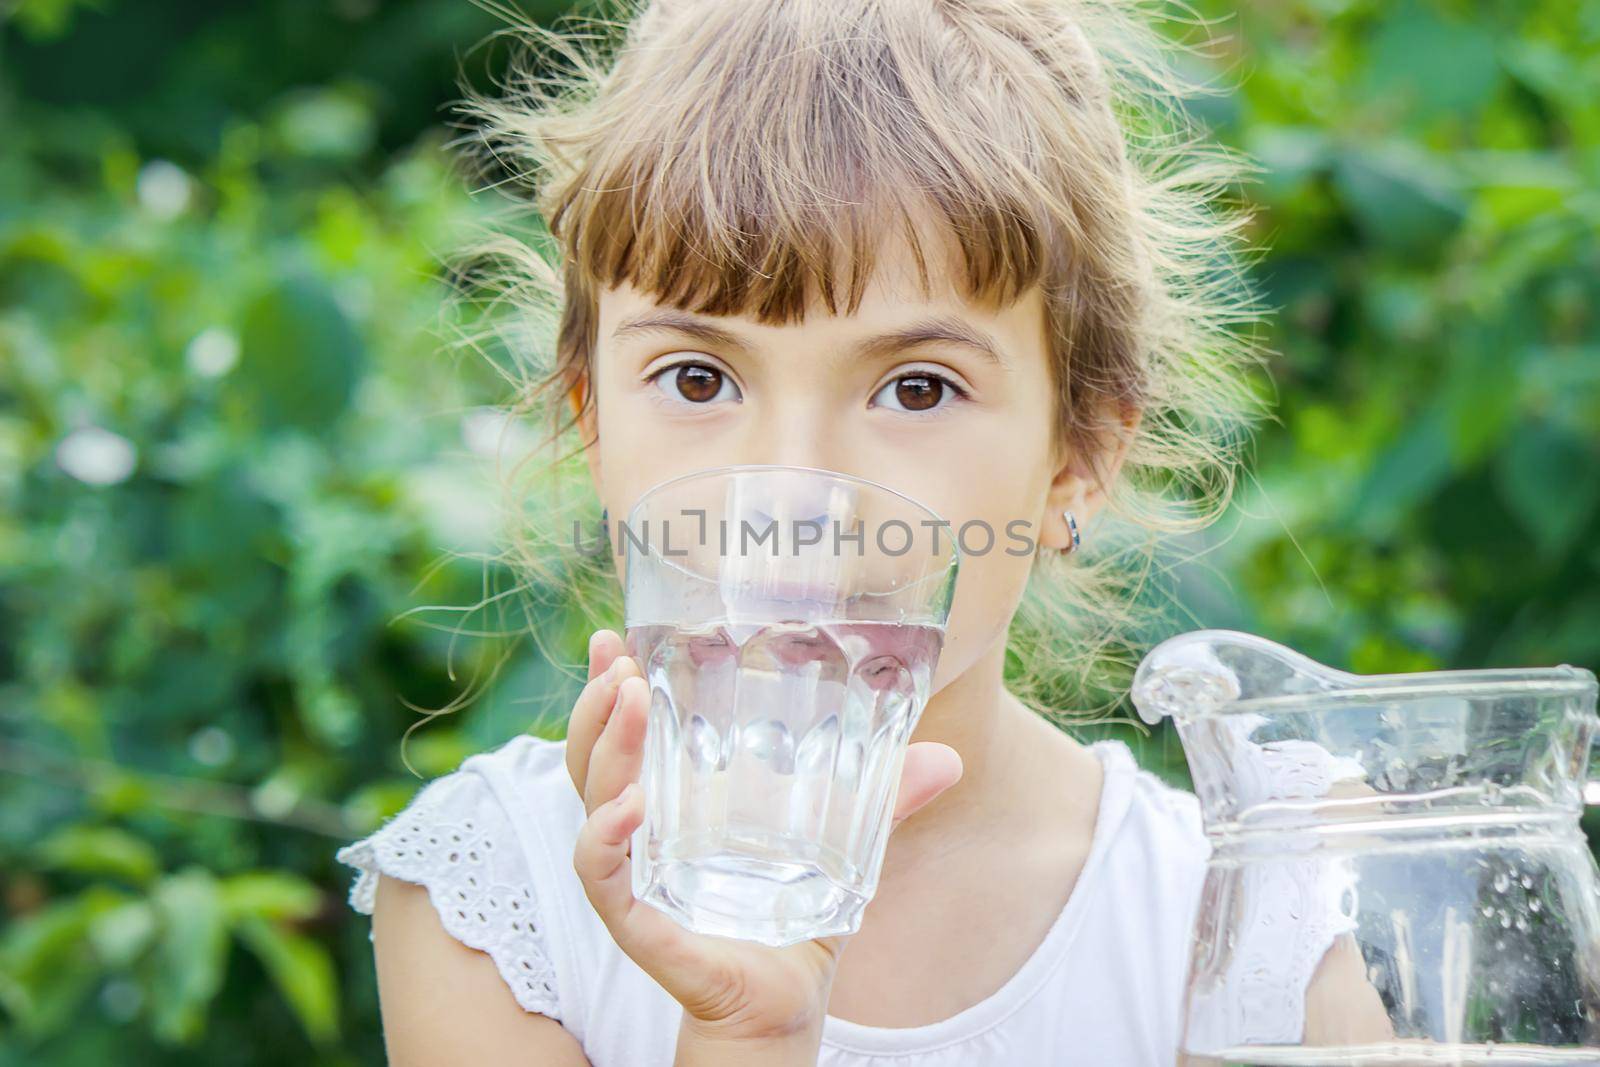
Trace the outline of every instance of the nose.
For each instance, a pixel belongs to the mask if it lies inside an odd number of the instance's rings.
[[[854,515],[857,493],[854,483],[832,479],[804,470],[790,471],[769,471],[738,482],[737,498],[729,501],[730,511],[736,521],[746,521],[759,530],[775,524],[789,530],[802,523],[814,524],[819,529],[826,529],[830,522],[849,523]]]
[[[838,414],[819,403],[805,404],[792,395],[789,403],[776,405],[761,418],[753,420],[740,450],[742,463],[805,469],[761,472],[738,480],[735,495],[726,500],[728,513],[735,523],[748,522],[754,530],[777,529],[785,553],[800,551],[809,556],[820,552],[835,524],[846,529],[854,524],[859,500],[854,483],[808,473],[812,471],[846,473],[837,466],[842,434],[829,431],[830,422],[837,431]]]
[[[815,468],[827,470],[837,469],[833,464],[839,460],[839,413],[818,402],[805,402],[792,396],[787,403],[771,404],[749,423],[740,445],[741,462]]]
[[[726,513],[740,532],[729,541],[739,546],[719,562],[719,583],[725,605],[747,604],[771,599],[784,602],[805,601],[815,606],[830,604],[847,587],[855,565],[848,554],[832,548],[839,531],[855,527],[859,502],[858,485],[809,469],[787,469],[759,470],[732,479],[726,499]]]

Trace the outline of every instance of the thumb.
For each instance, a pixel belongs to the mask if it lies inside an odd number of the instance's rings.
[[[910,743],[906,753],[893,818],[894,826],[909,817],[959,781],[963,771],[962,759],[953,748],[943,743],[926,741]]]

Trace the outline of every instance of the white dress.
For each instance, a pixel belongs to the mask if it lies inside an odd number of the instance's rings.
[[[1028,960],[998,991],[960,1013],[929,1025],[884,1029],[826,1017],[818,1062],[823,1067],[953,1067],[1081,1064],[1096,1067],[1170,1067],[1174,1063],[1190,939],[1210,848],[1203,833],[1197,798],[1139,767],[1124,742],[1104,739],[1088,746],[1104,763],[1104,784],[1089,854],[1066,904]],[[564,764],[564,744],[523,735],[425,786],[402,813],[369,837],[338,852],[339,860],[360,870],[351,894],[353,908],[370,915],[379,873],[426,887],[446,932],[490,957],[523,1009],[556,1018],[580,1043],[593,1067],[671,1067],[681,1007],[617,946],[590,905],[572,866],[573,843],[586,815]],[[1239,1019],[1231,1038],[1297,1040],[1307,964],[1275,976],[1290,995],[1269,1018]],[[1321,945],[1308,955],[1313,967],[1331,934],[1315,933]]]

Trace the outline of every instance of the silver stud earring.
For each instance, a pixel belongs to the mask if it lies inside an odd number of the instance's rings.
[[[1068,526],[1071,537],[1071,542],[1070,546],[1062,550],[1062,554],[1068,554],[1076,550],[1081,542],[1081,538],[1077,520],[1071,511],[1063,511],[1062,515]]]

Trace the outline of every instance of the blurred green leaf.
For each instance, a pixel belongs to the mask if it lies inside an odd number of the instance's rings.
[[[1526,87],[1558,103],[1572,100],[1576,94],[1592,91],[1595,78],[1591,70],[1588,74],[1571,56],[1548,41],[1512,39],[1503,41],[1499,50],[1501,61],[1505,68]]]
[[[1368,62],[1368,91],[1373,97],[1386,102],[1396,99],[1425,116],[1468,111],[1483,105],[1500,77],[1495,35],[1479,25],[1443,17],[1418,0],[1405,0],[1385,6],[1381,27],[1372,42]]]
[[[285,148],[294,154],[335,159],[359,158],[369,150],[375,136],[373,117],[367,105],[348,91],[311,90],[294,94],[284,105],[275,120],[274,127]]]
[[[1496,471],[1499,488],[1510,508],[1532,536],[1535,549],[1542,554],[1557,557],[1564,554],[1591,519],[1600,500],[1600,479],[1575,479],[1572,472],[1600,468],[1600,439],[1581,439],[1560,428],[1538,420],[1513,436],[1497,458]]]
[[[283,929],[261,919],[246,919],[238,928],[240,936],[261,961],[276,986],[293,1009],[309,1037],[318,1042],[330,1042],[338,1033],[337,985],[332,961],[325,949],[312,939]]]
[[[286,871],[256,871],[231,876],[223,880],[221,887],[222,904],[229,921],[235,923],[251,918],[274,920],[298,920],[310,918],[321,909],[323,894],[313,883]]]
[[[309,430],[322,430],[342,413],[350,400],[364,357],[363,341],[322,283],[298,275],[276,285],[247,303],[242,316],[239,366],[228,380],[245,412],[269,425],[287,425]]]
[[[154,879],[160,870],[159,857],[150,845],[123,830],[107,826],[67,826],[39,844],[40,865],[47,869],[64,869],[87,875],[105,875],[136,885],[143,885]]]
[[[378,782],[364,787],[352,794],[345,804],[346,817],[354,828],[364,834],[377,829],[389,818],[397,814],[416,793],[420,784],[416,779]]]
[[[108,0],[18,0],[10,14],[22,31],[36,40],[47,40],[59,37],[66,33],[78,9],[94,10],[103,9]]]
[[[174,1042],[193,1042],[201,1036],[208,1008],[221,987],[228,944],[227,928],[216,881],[208,872],[196,868],[167,877],[157,886],[152,898],[160,921],[153,982],[157,994],[151,1004],[152,1024],[159,1037]]]
[[[158,922],[154,907],[146,900],[128,900],[96,915],[89,926],[89,940],[102,963],[113,970],[127,969],[152,945],[157,931]]]
[[[7,1008],[23,1031],[36,1035],[52,1032],[74,1015],[97,976],[90,950],[89,929],[98,916],[119,905],[117,896],[104,890],[93,889],[50,905],[41,911],[15,920],[0,938],[0,993],[5,999]]]
[[[1343,205],[1373,244],[1408,257],[1434,257],[1466,216],[1466,204],[1446,171],[1412,148],[1396,146],[1368,149],[1351,146],[1340,155],[1333,174]]]
[[[1344,518],[1371,537],[1390,533],[1401,516],[1417,506],[1418,501],[1438,487],[1452,470],[1452,451],[1446,410],[1441,406],[1431,406],[1410,422],[1392,445],[1383,450],[1345,510]]]

